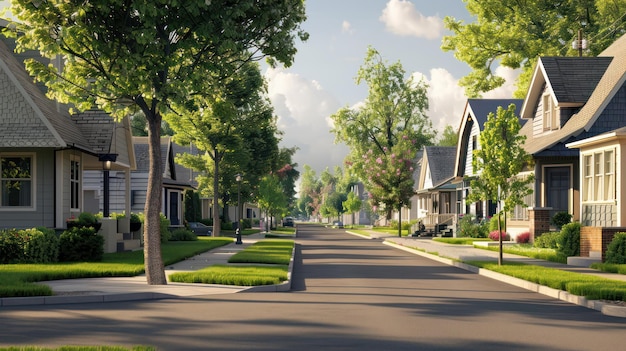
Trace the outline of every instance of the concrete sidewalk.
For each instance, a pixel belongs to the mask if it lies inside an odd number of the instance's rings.
[[[452,245],[434,241],[430,238],[410,237],[400,237],[387,235],[372,231],[369,238],[383,240],[384,244],[435,260],[446,264],[451,265],[513,285],[520,287],[585,307],[597,310],[607,315],[626,318],[626,303],[618,301],[613,302],[605,301],[588,300],[583,297],[573,295],[565,291],[554,289],[509,276],[466,264],[461,262],[476,261],[498,261],[499,252],[476,248],[471,245]],[[579,267],[504,253],[503,258],[504,262],[518,262],[547,267],[572,272],[591,275],[613,280],[626,281],[626,275],[607,273],[584,267]],[[368,237],[347,231],[348,233],[366,238]]]
[[[0,298],[0,306],[41,305],[79,303],[107,302],[157,299],[231,293],[243,291],[278,291],[286,289],[282,285],[276,286],[269,286],[249,287],[201,284],[174,283],[170,282],[166,285],[147,285],[145,274],[133,277],[107,277],[45,281],[39,283],[50,286],[56,295],[50,296]],[[168,277],[171,273],[193,271],[201,269],[214,264],[227,264],[228,259],[233,255],[259,240],[264,238],[265,233],[260,233],[243,237],[240,245],[233,243],[226,245],[165,267],[165,272]],[[292,267],[290,264],[289,279]]]

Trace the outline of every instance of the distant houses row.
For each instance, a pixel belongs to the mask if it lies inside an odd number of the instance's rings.
[[[446,224],[454,228],[461,216],[472,215],[478,219],[490,217],[496,212],[496,204],[490,201],[469,203],[465,200],[470,190],[469,179],[480,176],[472,167],[473,150],[480,148],[480,134],[489,113],[495,113],[499,105],[505,108],[515,103],[522,127],[520,133],[527,137],[523,148],[532,156],[533,162],[524,172],[534,174],[533,194],[525,199],[526,207],[518,206],[507,218],[509,232],[514,236],[523,232],[539,235],[550,230],[550,220],[556,212],[566,212],[583,225],[582,241],[602,242],[601,238],[590,238],[589,235],[610,235],[626,225],[626,176],[621,172],[626,158],[622,149],[626,143],[626,37],[621,37],[597,57],[541,57],[538,61],[525,99],[468,99],[459,124],[457,147],[425,147],[418,155],[418,166],[415,176],[415,194],[410,208],[403,209],[402,219],[421,220],[428,226]],[[604,251],[597,244],[588,244],[587,252]]]

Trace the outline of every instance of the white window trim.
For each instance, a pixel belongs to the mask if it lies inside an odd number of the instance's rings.
[[[560,129],[559,116],[559,110],[555,101],[550,93],[544,93],[542,96],[542,108],[543,130],[548,131]],[[547,101],[550,104],[546,104]]]
[[[0,211],[5,212],[15,212],[32,211],[36,211],[37,197],[37,187],[36,176],[37,172],[36,165],[37,165],[36,158],[36,154],[28,152],[2,152],[0,154],[0,158],[9,157],[22,157],[26,156],[31,158],[31,206],[2,206],[0,202]]]
[[[580,154],[582,163],[581,168],[581,177],[583,180],[581,203],[586,204],[614,204],[617,199],[617,146],[608,146],[608,147],[593,149]],[[606,185],[604,181],[605,181],[607,174],[605,170],[606,163],[604,158],[607,152],[612,152],[612,160],[613,170],[612,174],[613,192],[612,198],[608,199],[604,198]],[[586,176],[586,157],[590,157],[591,163],[591,177]],[[600,169],[597,175],[595,169],[596,159],[596,155],[600,155]],[[596,187],[600,193],[600,197],[596,196],[595,191]],[[590,190],[588,186],[587,187],[588,178],[591,178]]]
[[[83,163],[81,158],[77,155],[70,155],[70,211],[73,212],[79,211],[82,209],[83,199],[83,188],[82,184],[83,180]],[[77,181],[78,183],[78,207],[71,207],[72,198],[72,194],[73,184],[77,180],[72,179],[71,175],[72,169],[72,162],[77,161],[79,166],[78,173],[79,176]]]

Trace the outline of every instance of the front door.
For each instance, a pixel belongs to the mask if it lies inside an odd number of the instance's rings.
[[[551,207],[551,217],[558,212],[566,212],[570,213],[569,197],[571,186],[571,180],[570,167],[548,167],[545,169],[546,185],[546,207]]]
[[[169,203],[168,214],[169,214],[168,218],[172,226],[176,226],[181,224],[180,217],[180,192],[176,191],[170,191],[169,194]]]

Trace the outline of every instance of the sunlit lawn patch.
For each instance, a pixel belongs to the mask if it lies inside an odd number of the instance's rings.
[[[240,252],[230,257],[228,261],[230,263],[253,263],[276,264],[288,265],[290,262],[294,245],[294,240],[288,240],[272,239],[259,241]]]
[[[51,289],[44,285],[32,283],[39,281],[81,278],[135,276],[144,273],[143,250],[137,251],[105,254],[101,262],[50,263],[42,264],[10,264],[0,265],[0,297],[35,296],[53,295]],[[162,256],[165,265],[175,263],[198,254],[232,242],[232,238],[199,238],[199,241],[170,242],[162,244]]]
[[[279,284],[288,279],[288,266],[284,265],[272,266],[252,266],[214,265],[197,271],[191,272],[183,272],[171,274],[168,279],[173,282],[212,284],[246,286],[268,285]]]

